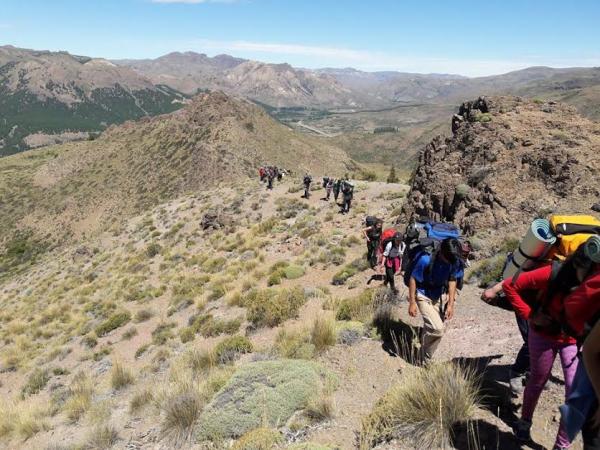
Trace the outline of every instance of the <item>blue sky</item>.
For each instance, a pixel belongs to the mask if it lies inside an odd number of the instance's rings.
[[[395,70],[428,73],[457,73],[472,76],[495,74],[535,65],[547,65],[557,67],[582,66],[600,66],[600,1],[512,0],[444,1],[270,0],[0,0],[0,43],[35,49],[66,50],[71,53],[110,58],[143,58],[156,57],[169,52],[190,50],[215,55],[221,53],[269,62],[288,62],[299,67],[354,67],[365,70]]]

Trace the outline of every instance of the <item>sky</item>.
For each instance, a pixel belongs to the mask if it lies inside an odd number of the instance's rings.
[[[0,0],[0,44],[42,50],[64,50],[74,54],[113,59],[154,58],[173,51],[194,51],[212,56],[223,53],[239,57],[277,63],[287,62],[300,68],[349,67],[370,71],[390,70],[424,73],[449,73],[473,76],[498,74],[531,66],[545,65],[555,67],[600,66],[600,0],[480,0],[474,1],[336,0]]]

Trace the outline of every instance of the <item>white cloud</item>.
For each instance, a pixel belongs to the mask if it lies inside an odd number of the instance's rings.
[[[534,66],[544,65],[554,67],[600,66],[600,54],[596,57],[561,59],[553,59],[535,56],[525,58],[503,59],[451,58],[439,57],[405,56],[376,51],[370,51],[339,47],[243,41],[245,40],[227,41],[200,39],[177,44],[179,46],[198,51],[208,51],[228,53],[260,60],[263,54],[271,55],[271,59],[311,68],[330,67],[352,67],[367,71],[396,71],[420,73],[445,73],[472,76],[482,76],[499,74]]]

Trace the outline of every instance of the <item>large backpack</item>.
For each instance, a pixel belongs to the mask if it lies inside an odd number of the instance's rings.
[[[461,236],[459,228],[455,224],[436,222],[428,222],[421,225],[427,234],[427,238],[421,238],[408,247],[408,253],[405,257],[409,259],[405,266],[404,275],[404,284],[409,287],[410,278],[417,262],[423,255],[427,254],[431,256],[429,264],[425,272],[425,284],[429,284],[427,280],[430,276],[441,242],[446,239],[450,238],[458,240],[461,246],[461,254],[459,260],[459,270],[456,277],[457,289],[462,289],[464,282],[464,270],[466,258],[470,252],[470,244],[466,241],[460,241]]]
[[[383,231],[381,235],[380,241],[381,241],[380,245],[380,249],[381,253],[383,253],[388,244],[392,241],[397,231],[395,228],[388,228]]]
[[[587,215],[554,215],[549,218],[550,225],[553,232],[558,238],[556,243],[548,256],[549,259],[556,259],[563,260],[576,251],[579,246],[585,242],[593,235],[600,235],[600,220],[593,216]]]
[[[328,183],[329,183],[329,177],[323,177],[323,188],[326,188]]]

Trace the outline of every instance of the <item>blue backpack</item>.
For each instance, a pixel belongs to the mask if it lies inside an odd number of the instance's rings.
[[[432,285],[430,280],[432,269],[434,264],[442,241],[449,238],[454,239],[460,239],[460,231],[456,225],[447,223],[433,222],[426,222],[423,226],[427,234],[426,238],[419,239],[418,244],[411,247],[407,252],[408,263],[405,268],[403,280],[405,285],[409,286],[410,279],[415,266],[417,262],[422,256],[426,254],[431,256],[429,266],[425,269],[424,278],[425,278],[424,285]],[[459,270],[457,274],[457,289],[462,289],[464,282],[464,270],[465,264],[461,257],[459,260]]]

